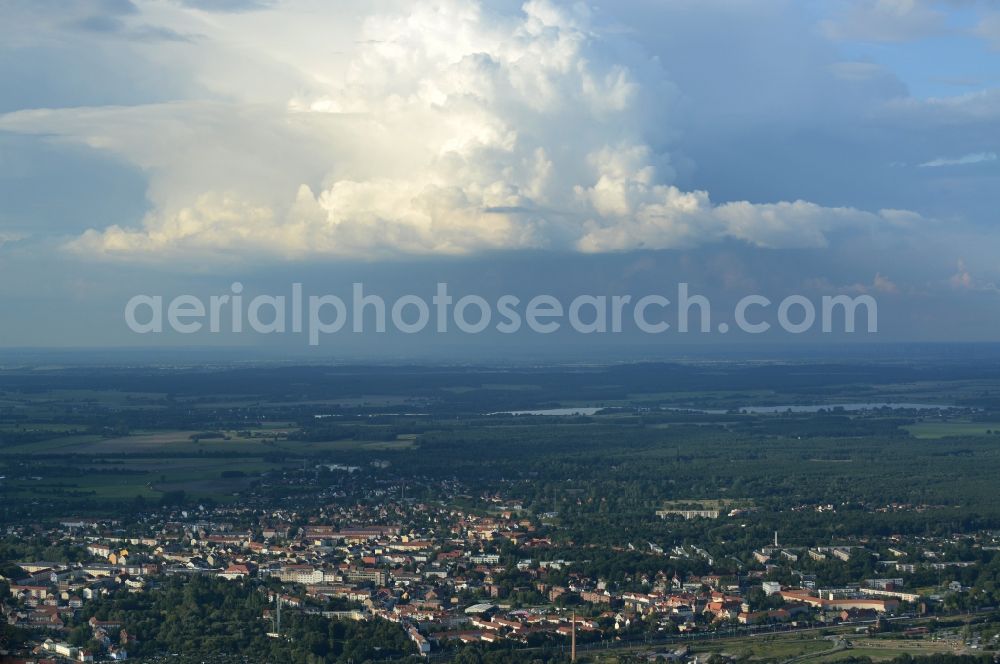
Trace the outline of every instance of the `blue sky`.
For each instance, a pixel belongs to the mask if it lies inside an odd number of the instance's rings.
[[[216,342],[208,339],[137,339],[122,323],[123,304],[135,293],[216,293],[238,279],[255,292],[280,292],[295,280],[318,292],[335,291],[354,281],[377,282],[386,294],[430,290],[443,279],[469,292],[652,292],[681,280],[725,302],[745,295],[865,293],[879,297],[883,340],[1000,340],[1000,240],[996,210],[1000,185],[1000,5],[972,0],[667,0],[605,3],[428,1],[321,2],[317,0],[16,0],[0,5],[0,337],[0,346],[73,346]]]

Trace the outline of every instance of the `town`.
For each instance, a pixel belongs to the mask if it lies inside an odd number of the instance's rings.
[[[169,580],[209,577],[245,584],[266,594],[265,608],[258,617],[271,638],[283,639],[281,617],[302,613],[353,621],[383,620],[398,625],[412,643],[412,651],[425,656],[460,644],[509,642],[523,647],[616,644],[663,637],[827,625],[862,625],[873,632],[892,619],[947,615],[960,608],[979,611],[988,609],[961,580],[966,569],[976,564],[967,554],[995,556],[1000,550],[1000,532],[937,538],[892,536],[881,540],[846,538],[840,546],[784,547],[778,541],[729,557],[709,542],[664,548],[647,541],[628,545],[660,570],[613,578],[594,573],[578,561],[553,557],[553,537],[559,528],[496,495],[480,497],[478,510],[413,500],[325,506],[311,513],[231,507],[147,513],[130,520],[65,520],[49,530],[9,525],[4,537],[76,554],[73,561],[20,560],[5,566],[3,614],[8,625],[25,631],[34,647],[24,662],[123,660],[140,647],[126,611],[107,598],[150,592]],[[825,585],[797,564],[806,559],[848,567],[853,559],[874,563],[879,576],[854,578],[836,587]],[[675,513],[668,509],[652,519],[740,519],[739,512]],[[927,633],[927,627],[910,627],[908,634]],[[705,573],[683,573],[693,565]]]
[[[277,661],[630,661],[634,657],[706,664],[730,660],[843,659],[861,651],[878,661],[913,655],[969,656],[996,653],[1000,596],[1000,529],[995,502],[996,426],[977,391],[963,404],[928,410],[912,406],[794,411],[717,407],[717,391],[692,401],[657,403],[631,396],[584,410],[538,408],[554,401],[508,401],[514,414],[481,405],[511,391],[453,389],[453,384],[492,379],[479,370],[419,374],[405,403],[337,395],[348,380],[331,380],[307,370],[259,369],[252,383],[274,392],[250,402],[217,382],[185,382],[189,374],[139,374],[147,389],[172,393],[93,392],[92,401],[17,387],[18,376],[9,377],[7,440],[0,450],[3,465],[0,543],[0,656],[10,663],[81,661]],[[530,372],[507,380],[549,381],[564,399],[609,377],[599,371],[587,378],[553,369],[541,378]],[[369,396],[413,380],[406,371],[370,378]],[[655,366],[647,380],[669,381],[676,368]],[[744,367],[732,367],[720,380],[740,380]]]

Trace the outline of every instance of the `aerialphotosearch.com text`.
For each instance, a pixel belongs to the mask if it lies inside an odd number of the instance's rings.
[[[350,296],[304,294],[301,282],[292,284],[288,294],[247,296],[241,283],[235,281],[225,293],[201,297],[184,293],[168,299],[161,295],[136,294],[125,303],[124,318],[129,328],[137,334],[157,334],[168,330],[182,334],[211,333],[305,334],[311,347],[320,345],[322,338],[339,333],[384,333],[389,329],[408,334],[424,332],[479,334],[491,329],[510,335],[524,330],[547,335],[566,328],[581,334],[616,334],[630,327],[647,334],[680,333],[729,333],[732,328],[747,334],[761,334],[773,329],[796,335],[818,329],[823,333],[840,332],[853,333],[859,328],[869,333],[877,332],[877,301],[870,295],[826,295],[815,299],[793,294],[775,302],[760,294],[745,295],[733,306],[729,322],[714,322],[711,303],[705,295],[690,293],[689,283],[679,282],[672,298],[662,294],[627,295],[581,294],[567,301],[545,293],[526,298],[506,294],[491,300],[471,293],[455,298],[446,283],[436,283],[436,292],[429,299],[411,294],[389,299],[367,291],[362,283],[353,283]]]

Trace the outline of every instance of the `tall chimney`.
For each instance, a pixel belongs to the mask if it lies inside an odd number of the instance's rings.
[[[576,662],[576,616],[574,611],[572,615],[571,647],[571,662]]]

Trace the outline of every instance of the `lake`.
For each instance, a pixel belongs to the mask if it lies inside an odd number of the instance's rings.
[[[505,411],[490,413],[487,415],[529,415],[552,416],[592,415],[603,409],[603,407],[577,407],[575,408],[560,408],[533,410]]]

